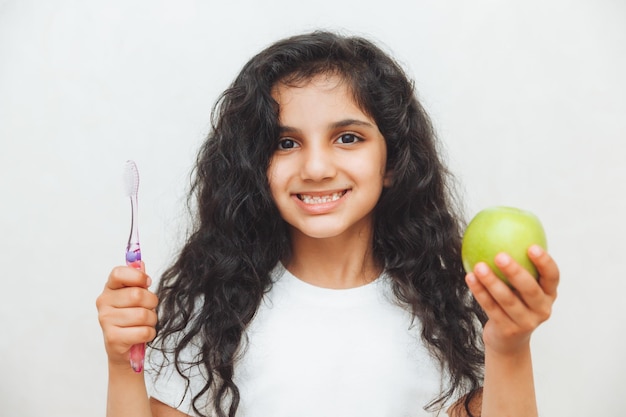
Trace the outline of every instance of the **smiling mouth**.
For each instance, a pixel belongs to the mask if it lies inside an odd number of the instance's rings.
[[[297,194],[298,199],[299,199],[306,204],[320,204],[332,202],[337,201],[347,193],[347,189],[342,191],[326,195],[315,195],[315,196],[304,194]]]

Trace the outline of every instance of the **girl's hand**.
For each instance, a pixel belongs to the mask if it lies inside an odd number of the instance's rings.
[[[556,298],[559,279],[559,270],[551,256],[540,247],[535,245],[528,249],[529,257],[539,271],[539,280],[537,280],[505,253],[501,253],[496,256],[495,263],[506,276],[513,288],[509,287],[493,273],[485,263],[480,263],[475,266],[473,273],[467,274],[466,281],[472,293],[489,318],[483,330],[483,339],[486,347],[502,354],[510,354],[528,346],[532,332],[543,322],[550,317],[552,306]]]
[[[120,364],[130,369],[129,357],[131,345],[150,342],[156,336],[155,326],[157,322],[156,308],[158,303],[157,296],[148,290],[151,283],[150,277],[146,275],[143,263],[140,269],[124,266],[117,267],[112,270],[103,291],[97,299],[96,304],[98,311],[98,317],[103,333],[106,350],[110,364]]]

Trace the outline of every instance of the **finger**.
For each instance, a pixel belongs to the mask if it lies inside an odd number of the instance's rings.
[[[492,314],[492,318],[507,316],[508,323],[514,323],[521,329],[530,330],[535,328],[542,319],[538,318],[538,314],[542,317],[549,312],[550,304],[532,275],[513,260],[508,255],[501,253],[495,259],[496,266],[506,274],[510,282],[521,287],[523,292],[513,288],[506,284],[485,264],[475,268],[475,274],[482,283],[500,309],[501,313],[494,309]],[[526,298],[530,299],[536,305],[533,310]],[[501,317],[501,322],[506,323]],[[530,291],[525,287],[531,287]]]
[[[138,269],[126,266],[118,266],[113,269],[109,275],[106,285],[106,288],[115,290],[127,287],[139,287],[148,288],[152,282],[151,278],[145,273],[142,264],[142,269]]]
[[[108,307],[101,310],[98,316],[107,345],[123,345],[127,347],[133,344],[148,341],[144,339],[154,333],[157,320],[157,316],[156,311],[142,308],[129,308],[121,309]],[[137,336],[137,333],[144,334],[143,339]]]
[[[539,273],[539,283],[545,293],[555,298],[557,294],[557,289],[560,279],[560,272],[556,263],[553,259],[544,249],[537,245],[532,245],[528,251],[528,256],[535,265]]]
[[[116,308],[130,308],[139,307],[149,309],[155,309],[158,304],[158,299],[156,295],[147,289],[139,287],[126,287],[115,291],[110,296],[108,300],[110,306]]]
[[[121,328],[114,328],[104,334],[106,348],[109,353],[114,353],[118,355],[126,356],[131,346],[141,343],[146,343],[152,340],[156,337],[156,330],[150,326],[135,326],[137,327]]]
[[[100,314],[111,309],[115,310],[120,309],[133,308],[138,307],[152,310],[156,309],[158,302],[158,297],[153,293],[147,289],[139,287],[127,287],[116,290],[106,290],[96,298],[96,306]]]
[[[515,319],[522,327],[535,326],[540,322],[545,321],[551,314],[552,305],[554,298],[545,293],[544,289],[533,276],[506,253],[500,253],[496,257],[494,262],[501,271],[506,275],[508,280],[514,287],[517,294],[524,303],[527,308],[525,315]]]
[[[494,258],[494,263],[505,276],[514,290],[528,304],[532,304],[532,302],[541,302],[545,296],[544,292],[532,274],[518,263],[511,256],[506,253],[500,253]]]
[[[495,308],[497,308],[497,304],[493,298],[489,293],[482,283],[481,283],[473,272],[471,272],[466,275],[465,280],[471,292],[475,299],[488,316],[490,316],[490,312]]]
[[[144,326],[151,327],[155,327],[157,320],[157,315],[154,310],[138,307],[132,307],[134,308],[117,309],[117,311],[111,319],[109,324],[117,327],[124,328],[139,327]]]
[[[515,321],[513,317],[523,315],[525,311],[525,307],[521,301],[505,283],[493,273],[486,263],[479,263],[474,267],[474,272],[466,277],[469,286],[476,299],[490,319],[500,323]]]

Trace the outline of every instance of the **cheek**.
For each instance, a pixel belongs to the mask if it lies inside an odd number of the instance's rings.
[[[393,170],[389,165],[388,167],[387,162],[385,159],[382,163],[381,167],[382,167],[380,176],[381,175],[384,188],[385,187],[389,187],[392,185],[393,181]]]
[[[268,170],[267,173],[267,180],[270,192],[272,196],[272,198],[275,198],[276,181],[275,176],[272,171],[273,170]]]
[[[387,163],[386,165],[387,159],[386,148],[383,144],[379,149],[377,153],[377,158],[373,160],[375,160],[377,164],[378,168],[377,173],[378,178],[380,178],[383,184],[386,185],[387,179],[389,173],[387,167]]]
[[[267,179],[269,186],[270,191],[273,199],[276,200],[277,195],[277,191],[281,188],[282,184],[280,172],[281,172],[280,165],[271,160],[269,167],[266,172]]]
[[[380,153],[381,157],[380,159],[381,173],[380,173],[384,187],[389,187],[392,182],[393,172],[391,168],[387,164],[387,149],[386,143],[381,147],[381,151]]]

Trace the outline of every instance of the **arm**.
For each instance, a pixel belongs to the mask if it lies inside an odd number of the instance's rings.
[[[107,417],[123,417],[127,416],[152,417],[143,374],[134,372],[129,364],[130,348],[134,344],[148,342],[155,337],[156,314],[154,310],[158,302],[157,297],[148,290],[150,279],[145,273],[143,264],[141,270],[128,267],[118,267],[113,269],[103,291],[96,301],[99,321],[102,328],[108,360],[109,375],[107,405]]]
[[[186,414],[179,411],[153,398],[148,398],[143,373],[136,373],[128,366],[117,367],[109,365],[109,379],[107,405],[107,417],[120,416],[159,417],[191,417]]]
[[[540,280],[536,280],[526,271],[507,255],[502,253],[496,257],[496,264],[507,277],[515,290],[507,286],[483,263],[476,265],[474,271],[466,276],[467,284],[477,300],[488,315],[488,320],[483,331],[483,338],[485,345],[485,376],[482,400],[482,417],[537,417],[537,412],[530,347],[530,338],[532,333],[541,323],[549,318],[556,295],[559,278],[558,267],[552,258],[538,246],[534,246],[529,249],[528,254],[540,273]]]

